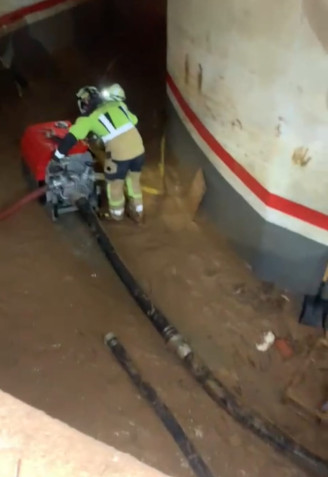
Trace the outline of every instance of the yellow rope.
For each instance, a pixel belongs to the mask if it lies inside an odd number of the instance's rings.
[[[150,195],[163,195],[164,193],[165,168],[165,135],[164,133],[161,140],[160,149],[160,156],[159,169],[160,175],[162,182],[162,190],[160,190],[156,188],[145,186],[142,187],[143,192],[144,192]]]
[[[160,155],[160,161],[159,165],[160,175],[162,179],[162,181],[164,181],[165,169],[165,146],[166,140],[165,135],[164,133],[161,140]]]
[[[163,192],[155,188],[149,187],[147,186],[143,186],[141,190],[147,194],[152,195],[162,195]]]

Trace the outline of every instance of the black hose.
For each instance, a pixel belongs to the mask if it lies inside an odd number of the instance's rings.
[[[297,443],[294,439],[286,434],[280,429],[255,412],[247,410],[239,403],[234,395],[216,378],[208,367],[196,354],[178,332],[170,323],[163,313],[157,309],[150,299],[137,283],[120,258],[87,200],[81,198],[76,204],[82,216],[90,227],[96,238],[102,250],[123,283],[152,324],[183,361],[186,367],[209,396],[234,419],[276,449],[294,459],[296,463],[304,466],[322,476],[328,476],[328,461],[321,458]]]
[[[167,319],[151,302],[148,297],[139,286],[131,274],[121,261],[109,239],[100,224],[97,217],[92,208],[86,199],[82,198],[76,202],[76,205],[83,217],[88,224],[95,235],[98,242],[102,250],[112,265],[114,269],[120,278],[134,298],[140,307],[147,315],[159,333],[164,334],[166,342],[173,335],[177,334],[177,330],[169,323]]]
[[[173,438],[187,460],[191,468],[197,477],[213,477],[212,473],[199,454],[170,410],[157,394],[155,390],[149,383],[145,382],[132,361],[126,350],[116,337],[110,333],[105,336],[105,344],[109,347],[116,359],[129,376],[143,398],[148,402]]]

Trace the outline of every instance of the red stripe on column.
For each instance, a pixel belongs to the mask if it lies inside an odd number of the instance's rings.
[[[63,3],[67,2],[67,0],[44,0],[39,2],[38,2],[6,14],[0,17],[0,27],[7,26],[16,22],[22,19],[28,15],[46,10]]]
[[[178,89],[171,76],[167,74],[167,82],[174,96],[182,110],[197,132],[210,148],[223,163],[267,206],[303,221],[323,229],[328,230],[328,216],[320,212],[297,203],[277,195],[271,193],[266,189],[242,166],[228,153],[201,122],[187,103]],[[66,2],[68,0],[44,0],[22,8],[4,15],[0,19],[0,28],[12,24],[22,19],[28,15],[46,10],[58,5]]]
[[[315,226],[328,231],[328,216],[320,212],[297,203],[277,195],[271,193],[266,189],[242,166],[229,154],[202,123],[187,103],[171,76],[167,74],[167,83],[178,104],[194,128],[203,140],[223,163],[227,166],[240,181],[268,207],[279,211]]]

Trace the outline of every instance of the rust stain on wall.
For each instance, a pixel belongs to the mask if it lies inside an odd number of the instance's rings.
[[[312,158],[309,154],[309,149],[305,147],[300,147],[295,149],[292,156],[292,160],[294,164],[299,166],[304,167],[310,162]]]
[[[278,122],[275,128],[275,135],[276,137],[280,137],[282,133],[282,126],[284,122],[284,118],[281,116],[278,117]]]
[[[231,122],[232,127],[238,127],[239,129],[243,129],[243,126],[240,120],[238,118],[236,119],[235,120]]]
[[[212,51],[212,49],[211,36],[209,32],[206,35],[206,42],[207,50],[210,54]]]
[[[303,0],[303,10],[306,17],[312,30],[320,42],[325,51],[328,52],[328,27],[327,29],[328,21],[328,0]]]
[[[201,92],[202,90],[203,74],[203,69],[201,64],[199,64],[198,67],[198,92]]]
[[[189,80],[189,74],[190,70],[189,65],[189,58],[188,54],[186,54],[185,59],[185,83],[188,84]]]
[[[275,135],[276,137],[280,137],[281,133],[281,125],[282,124],[278,123],[275,128]]]

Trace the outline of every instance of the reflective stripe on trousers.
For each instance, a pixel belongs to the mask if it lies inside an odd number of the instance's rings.
[[[129,171],[126,180],[126,185],[127,193],[130,203],[131,201],[133,205],[136,209],[138,207],[139,210],[135,210],[139,212],[143,203],[143,199],[141,186],[140,182],[141,174],[140,172],[135,172]]]
[[[108,203],[110,213],[116,216],[123,216],[125,207],[124,184],[124,180],[114,180],[112,181],[108,181],[106,189],[107,193]]]

